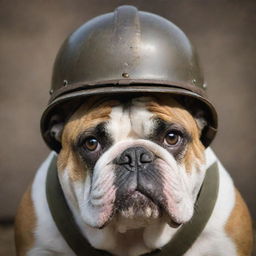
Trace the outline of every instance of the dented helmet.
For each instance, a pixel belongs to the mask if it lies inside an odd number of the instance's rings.
[[[160,16],[148,12],[138,11],[134,6],[120,6],[113,12],[102,15],[92,19],[84,24],[72,33],[65,41],[59,51],[55,61],[53,72],[49,103],[42,116],[41,123],[41,129],[42,135],[48,146],[56,151],[60,150],[61,146],[51,132],[51,128],[58,122],[65,122],[68,118],[81,103],[86,101],[87,97],[94,95],[145,93],[160,93],[171,94],[190,108],[199,110],[207,122],[201,134],[201,140],[205,147],[211,143],[217,131],[217,115],[215,109],[205,95],[205,85],[203,75],[199,65],[195,50],[184,32],[171,22]]]

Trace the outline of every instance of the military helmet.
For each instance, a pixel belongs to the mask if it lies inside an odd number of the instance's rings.
[[[207,124],[202,133],[201,138],[204,145],[208,146],[214,138],[217,128],[217,115],[213,106],[206,97],[204,79],[200,68],[195,50],[184,32],[171,22],[160,16],[147,12],[139,11],[133,6],[120,6],[113,12],[96,17],[85,23],[71,34],[65,41],[60,49],[56,58],[53,71],[50,101],[42,116],[41,123],[42,136],[50,148],[59,151],[61,145],[51,134],[51,127],[60,119],[64,122],[76,108],[90,96],[95,95],[145,93],[169,93],[190,103],[203,111]]]

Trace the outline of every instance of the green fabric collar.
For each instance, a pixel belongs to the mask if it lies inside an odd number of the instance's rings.
[[[149,256],[154,255],[165,256],[169,255],[176,256],[182,256],[192,245],[203,230],[207,223],[212,213],[218,195],[219,181],[219,173],[217,163],[217,161],[207,169],[204,181],[199,193],[196,204],[196,210],[191,220],[182,226],[167,245],[160,249],[143,255],[144,256]],[[74,219],[73,215],[66,201],[58,178],[56,161],[57,157],[55,154],[48,169],[46,184],[46,195],[50,211],[58,229],[67,243],[77,256],[111,256],[110,253],[93,248],[82,234]]]

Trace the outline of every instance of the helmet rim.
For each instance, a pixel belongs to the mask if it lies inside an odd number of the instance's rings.
[[[50,122],[51,117],[58,113],[57,109],[65,104],[73,104],[72,110],[69,109],[69,115],[65,114],[65,121],[67,121],[68,117],[73,113],[78,106],[78,104],[74,104],[74,100],[80,101],[92,96],[101,95],[107,96],[113,94],[132,94],[139,93],[148,94],[161,93],[169,94],[173,96],[181,96],[188,97],[194,99],[198,102],[202,103],[203,108],[208,112],[206,116],[208,125],[205,128],[201,136],[201,140],[204,146],[207,148],[214,138],[217,132],[218,124],[217,113],[213,104],[209,101],[205,95],[201,95],[195,92],[180,87],[168,86],[163,84],[155,86],[154,84],[133,84],[133,86],[122,85],[116,86],[112,84],[108,84],[97,88],[88,88],[70,92],[70,91],[66,93],[52,99],[47,107],[43,113],[41,120],[41,131],[43,138],[48,146],[52,149],[58,152],[61,147],[60,143],[55,140],[50,134],[51,125]]]

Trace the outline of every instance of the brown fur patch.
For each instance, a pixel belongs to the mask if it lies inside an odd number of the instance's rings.
[[[110,101],[104,101],[97,105],[93,104],[92,102],[83,104],[71,117],[66,125],[65,125],[61,140],[62,140],[62,149],[59,154],[58,159],[58,170],[64,170],[69,164],[69,176],[73,181],[82,180],[86,177],[86,173],[84,170],[84,162],[83,165],[80,159],[73,151],[72,146],[76,140],[79,134],[89,129],[98,125],[98,124],[109,120],[112,107],[119,104],[118,101],[112,100]]]
[[[106,101],[97,99],[95,104],[95,99],[91,99],[90,101],[84,104],[73,114],[64,128],[62,136],[62,149],[58,158],[58,169],[63,170],[67,167],[68,163],[73,165],[69,167],[69,175],[73,181],[84,179],[86,174],[84,171],[84,163],[82,164],[78,156],[73,152],[72,147],[73,143],[75,142],[79,134],[100,123],[109,120],[112,109],[111,108],[121,103],[117,100],[108,100]],[[193,140],[187,148],[183,161],[187,171],[190,171],[195,159],[197,159],[202,162],[203,160],[203,152],[204,148],[200,140],[200,130],[198,127],[196,122],[189,112],[174,100],[169,97],[162,97],[156,101],[152,101],[147,105],[147,109],[152,112],[158,117],[169,122],[177,123],[181,125],[190,133]]]
[[[148,104],[147,109],[153,113],[154,113],[156,117],[161,118],[161,119],[171,123],[176,123],[184,127],[190,134],[192,138],[192,142],[189,143],[182,161],[184,164],[187,171],[191,170],[192,165],[196,159],[203,163],[204,159],[204,154],[203,156],[204,147],[200,140],[200,134],[201,132],[195,120],[190,113],[181,106],[178,102],[174,100],[169,97],[161,97],[161,99],[157,101],[153,101]]]
[[[252,252],[253,237],[252,228],[252,224],[250,215],[248,209],[239,192],[236,189],[236,198],[235,205],[231,214],[225,226],[225,230],[228,235],[234,242],[236,246],[237,252],[239,256],[250,256]]]
[[[34,244],[34,231],[36,223],[36,218],[35,214],[34,207],[31,196],[31,186],[29,186],[29,187],[23,196],[16,215],[15,222],[15,244],[16,248],[17,256],[21,256],[26,255],[26,254],[30,248],[31,249]]]

